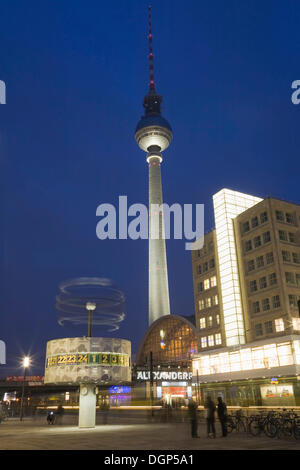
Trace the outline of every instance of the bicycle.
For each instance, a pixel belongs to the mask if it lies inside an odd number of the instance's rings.
[[[246,432],[247,430],[247,418],[243,415],[241,410],[237,410],[235,414],[236,415],[227,415],[226,421],[227,433],[231,433],[234,429],[238,432]]]

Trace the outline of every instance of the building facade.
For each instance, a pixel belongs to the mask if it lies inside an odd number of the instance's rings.
[[[284,403],[294,404],[299,401],[298,394],[300,331],[299,305],[300,293],[300,206],[273,198],[263,199],[229,190],[223,189],[213,196],[216,228],[205,235],[203,248],[192,253],[196,326],[198,338],[199,354],[194,356],[193,371],[210,395],[223,383],[235,382],[234,388],[244,387],[244,382],[250,380],[254,388],[247,394],[251,404]]]

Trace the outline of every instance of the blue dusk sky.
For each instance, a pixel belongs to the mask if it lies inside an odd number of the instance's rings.
[[[112,278],[126,294],[126,318],[116,335],[131,340],[134,353],[148,325],[148,245],[146,240],[99,240],[96,236],[96,207],[102,203],[118,204],[118,195],[128,195],[128,203],[148,203],[148,169],[144,154],[134,142],[134,129],[143,112],[142,103],[148,85],[147,2],[143,0],[28,0],[1,0],[0,59],[0,80],[6,81],[7,105],[0,105],[1,206],[1,231],[0,338],[7,344],[7,366],[0,366],[0,376],[20,372],[19,361],[23,354],[31,354],[34,359],[33,373],[43,373],[46,340],[86,334],[86,327],[58,326],[55,302],[59,284],[66,279],[87,276]],[[170,121],[174,136],[171,146],[165,151],[162,169],[164,201],[169,203],[205,204],[205,232],[214,227],[212,195],[224,187],[263,197],[272,196],[300,204],[300,131],[300,107],[291,102],[291,83],[300,78],[300,3],[295,0],[217,0],[213,2],[206,0],[152,0],[153,39],[156,89],[163,95],[163,115]],[[191,258],[183,240],[169,240],[167,246],[171,313],[189,315],[194,313]],[[101,336],[101,329],[95,327],[94,334]]]

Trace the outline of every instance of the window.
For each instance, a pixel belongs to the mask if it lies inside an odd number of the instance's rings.
[[[270,242],[271,238],[270,233],[268,230],[267,232],[263,233],[263,238],[264,244],[265,244],[269,242]]]
[[[205,304],[203,299],[202,299],[200,300],[199,301],[199,311],[203,310],[205,308]]]
[[[211,298],[209,297],[208,296],[205,300],[205,304],[206,308],[210,308],[211,306]]]
[[[255,267],[254,260],[250,260],[247,265],[248,267],[248,272],[250,272],[255,269]]]
[[[251,222],[252,228],[254,228],[258,226],[258,218],[257,216],[253,218],[252,217]]]
[[[271,273],[269,276],[269,282],[270,286],[273,285],[277,284],[277,278],[276,273]]]
[[[218,305],[218,295],[214,295],[212,298],[212,304],[214,305]]]
[[[289,305],[292,307],[297,307],[297,299],[296,295],[289,295]]]
[[[220,325],[220,316],[218,313],[215,318],[216,318],[216,324],[219,325]]]
[[[204,288],[202,280],[199,284],[198,282],[198,293],[203,292]]]
[[[300,329],[300,318],[294,318],[292,319],[293,329],[299,331]]]
[[[257,301],[253,303],[253,310],[252,308],[253,313],[259,313],[260,311],[260,305],[259,301]]]
[[[264,212],[260,214],[260,220],[261,224],[262,224],[268,221],[268,219],[267,212]]]
[[[266,335],[267,334],[273,333],[273,326],[272,321],[268,321],[264,323],[265,331]]]
[[[250,226],[248,220],[246,223],[245,221],[242,225],[242,232],[244,233],[249,231],[250,230]]]
[[[286,222],[290,224],[295,224],[294,218],[293,214],[289,213],[284,214],[286,215]]]
[[[260,246],[261,246],[261,238],[262,237],[258,236],[254,238],[254,247],[256,248]]]
[[[284,215],[282,211],[280,211],[276,210],[276,219],[279,221],[284,221]]]
[[[257,291],[257,285],[256,280],[252,280],[251,282],[250,280],[250,292],[254,292]]]
[[[299,288],[300,286],[300,274],[296,274],[296,283]]]
[[[202,317],[201,319],[200,317],[199,324],[200,329],[202,329],[206,328],[206,321],[205,317]]]
[[[202,274],[202,269],[201,265],[198,265],[197,268],[197,274],[200,275]]]
[[[207,328],[211,328],[213,325],[213,318],[214,317],[210,316],[208,317],[207,318]]]
[[[212,269],[215,267],[215,261],[213,257],[209,262],[209,268]]]
[[[209,279],[205,279],[204,282],[204,290],[208,290],[210,287],[210,283]]]
[[[300,264],[300,254],[298,253],[292,253],[293,261],[293,263],[298,264]]]
[[[262,336],[263,334],[262,324],[256,324],[255,327],[255,332],[256,336]]]
[[[294,284],[295,282],[294,273],[289,272],[285,272],[286,283],[289,284]]]
[[[263,256],[260,256],[256,258],[256,263],[257,269],[264,266],[264,260]]]
[[[207,346],[207,337],[202,337],[201,340],[201,346],[202,348],[206,348]]]
[[[279,332],[284,331],[284,322],[282,318],[277,318],[279,319],[275,319],[275,328],[276,332]]]
[[[267,264],[270,264],[274,262],[273,252],[270,252],[266,254],[266,260]]]
[[[205,262],[203,265],[203,272],[207,272],[208,270],[208,262]]]
[[[251,240],[247,241],[245,243],[245,251],[247,252],[251,250],[252,250],[252,244]]]
[[[262,301],[262,305],[263,311],[271,310],[270,309],[270,307],[269,298],[264,299]]]
[[[292,232],[289,232],[289,242],[292,243],[296,243],[296,234]]]
[[[273,308],[277,308],[280,307],[280,296],[278,295],[276,295],[272,297],[272,302]]]
[[[217,333],[215,336],[215,344],[217,345],[221,345],[222,343],[221,333]]]
[[[282,241],[288,241],[287,232],[282,230],[279,230],[279,239]]]
[[[291,262],[291,259],[290,252],[286,251],[282,251],[282,255],[284,263],[285,262]]]
[[[208,345],[209,347],[214,346],[214,335],[209,335],[208,338]]]
[[[216,276],[214,276],[210,278],[210,283],[211,287],[215,287],[217,285],[217,281]]]
[[[259,279],[260,290],[261,289],[263,289],[267,287],[267,281],[265,276]]]

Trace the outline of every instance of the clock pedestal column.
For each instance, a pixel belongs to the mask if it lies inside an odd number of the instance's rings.
[[[80,388],[79,411],[79,428],[94,428],[96,419],[96,388],[95,384],[87,384],[83,383],[85,384],[80,384]]]

